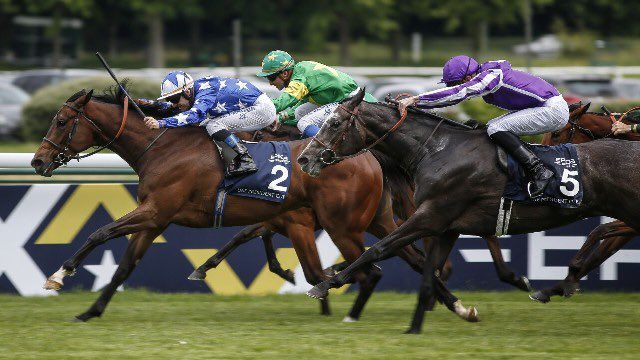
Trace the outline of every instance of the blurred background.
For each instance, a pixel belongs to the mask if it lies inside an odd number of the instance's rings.
[[[178,68],[190,71],[193,76],[218,75],[241,77],[251,81],[274,98],[278,90],[253,75],[267,51],[285,49],[297,60],[312,60],[338,67],[352,76],[381,100],[387,94],[418,93],[437,88],[443,63],[453,55],[468,54],[481,61],[507,59],[516,67],[531,71],[556,85],[569,102],[593,101],[592,109],[604,104],[613,110],[623,111],[640,103],[640,68],[636,59],[640,54],[640,24],[637,20],[640,2],[628,0],[483,0],[322,0],[312,1],[274,0],[129,0],[0,0],[0,151],[33,151],[46,131],[52,116],[66,98],[81,88],[102,89],[113,84],[93,53],[102,52],[119,77],[131,79],[134,97],[156,97],[159,92],[159,82],[167,71]],[[447,110],[447,115],[460,120],[471,118],[485,121],[502,113],[477,98]]]

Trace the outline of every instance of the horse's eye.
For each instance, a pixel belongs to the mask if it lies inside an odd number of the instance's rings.
[[[341,122],[342,121],[337,120],[333,122],[332,125],[332,126],[336,128],[340,126]]]
[[[65,127],[63,126],[67,123],[63,120],[58,120],[57,122],[57,126],[61,128],[61,127]]]

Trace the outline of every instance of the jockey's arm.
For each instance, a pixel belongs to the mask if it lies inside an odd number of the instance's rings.
[[[301,78],[293,78],[278,98],[272,100],[276,109],[276,112],[279,114],[278,119],[282,122],[294,118],[294,109],[307,101],[306,99],[309,92],[309,90],[305,84],[305,79]],[[288,118],[285,119],[285,114],[281,118],[280,113],[287,109],[287,113]]]
[[[502,71],[498,69],[491,69],[480,73],[466,83],[459,85],[435,90],[421,94],[413,98],[418,107],[427,108],[435,108],[453,105],[469,98],[487,95],[496,90],[502,85]]]
[[[160,127],[172,128],[185,126],[193,124],[199,124],[207,118],[207,113],[211,108],[215,107],[215,102],[216,98],[215,94],[203,91],[198,93],[196,97],[192,108],[177,115],[157,120]]]

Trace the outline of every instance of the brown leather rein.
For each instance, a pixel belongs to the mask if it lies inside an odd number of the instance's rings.
[[[115,137],[106,144],[87,154],[82,155],[78,154],[71,156],[66,153],[70,150],[70,145],[77,131],[80,118],[84,118],[88,122],[102,135],[105,135],[103,131],[98,127],[94,120],[90,119],[84,112],[84,106],[80,108],[75,107],[66,103],[62,105],[71,109],[77,113],[75,118],[73,120],[73,125],[65,142],[60,144],[56,143],[45,136],[42,140],[53,146],[59,152],[53,160],[52,164],[66,165],[70,161],[74,159],[78,161],[83,158],[88,157],[97,153],[112,145],[120,136],[123,132],[126,124],[128,112],[128,98],[124,97],[124,109],[123,116],[120,127]]]
[[[352,111],[348,109],[339,103],[338,108],[350,114],[349,124],[345,128],[340,135],[341,141],[339,141],[332,147],[327,145],[316,137],[313,137],[312,140],[317,142],[324,147],[320,154],[320,161],[326,165],[330,165],[340,161],[358,156],[370,150],[388,137],[392,133],[396,131],[402,124],[406,118],[407,114],[406,109],[402,114],[399,120],[384,134],[372,143],[354,154],[342,156],[337,156],[335,150],[344,140],[346,136],[346,132],[350,129],[353,123],[358,129],[358,122],[366,131],[367,129],[365,124],[358,115],[360,104]],[[362,139],[362,143],[366,143],[366,133]]]

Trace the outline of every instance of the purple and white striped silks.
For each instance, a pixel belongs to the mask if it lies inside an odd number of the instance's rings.
[[[424,108],[435,108],[453,105],[469,98],[480,96],[488,103],[507,110],[520,110],[535,107],[542,106],[546,100],[560,94],[555,87],[544,80],[528,73],[512,69],[510,63],[505,60],[487,62],[481,65],[478,74],[468,82],[460,85],[436,90],[421,94],[417,105]]]

